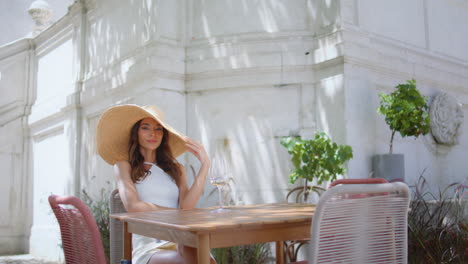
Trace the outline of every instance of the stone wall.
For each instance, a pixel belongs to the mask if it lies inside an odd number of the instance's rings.
[[[421,91],[430,97],[442,90],[456,97],[466,111],[468,70],[465,48],[468,41],[465,31],[467,7],[462,1],[439,2],[426,0],[412,2],[296,0],[221,1],[217,0],[103,1],[87,0],[76,2],[65,16],[35,38],[22,40],[0,47],[0,142],[0,164],[5,176],[0,195],[0,254],[26,252],[51,260],[62,260],[58,229],[47,201],[49,193],[79,195],[86,189],[95,199],[103,188],[110,190],[116,187],[112,168],[97,155],[95,143],[96,124],[103,111],[113,105],[127,103],[157,105],[163,110],[172,126],[191,137],[202,142],[211,154],[216,149],[224,150],[232,167],[233,186],[232,195],[235,203],[262,203],[283,201],[289,187],[287,180],[290,168],[289,155],[279,143],[281,137],[292,135],[310,137],[318,130],[323,130],[339,143],[352,145],[354,152],[346,177],[357,178],[370,176],[372,155],[386,152],[391,132],[377,112],[379,91],[389,92],[397,84],[414,77]],[[426,175],[434,188],[466,179],[466,166],[462,159],[467,153],[467,135],[463,132],[459,145],[448,147],[436,145],[430,136],[415,140],[397,137],[394,149],[406,155],[406,177],[411,184],[426,167]],[[214,188],[208,184],[198,207],[216,204]],[[192,168],[200,166],[192,155],[184,154],[179,158],[188,169],[189,181],[193,180]],[[448,25],[456,30],[444,30]]]
[[[221,148],[226,152],[233,166],[232,176],[235,182],[234,197],[244,203],[278,202],[284,199],[287,186],[287,177],[289,170],[288,155],[279,143],[280,137],[291,135],[303,135],[309,137],[317,127],[317,102],[323,98],[318,91],[323,79],[329,78],[329,72],[342,72],[339,63],[328,63],[331,58],[324,59],[321,64],[315,63],[315,53],[319,40],[313,38],[312,31],[315,25],[310,10],[310,1],[246,1],[241,4],[233,1],[203,1],[188,7],[190,11],[188,18],[186,58],[187,127],[190,135],[203,141],[210,151]]]
[[[2,174],[1,178],[3,182],[0,193],[0,240],[0,253],[26,252],[28,248],[32,209],[31,179],[28,172],[29,153],[27,115],[29,114],[28,107],[30,101],[27,94],[31,91],[29,77],[32,71],[28,70],[32,60],[31,42],[24,40],[18,42],[14,45],[5,46],[0,49],[0,100],[0,168],[2,168]]]
[[[372,170],[371,155],[388,153],[391,132],[383,117],[377,114],[376,110],[380,101],[378,96],[379,92],[390,93],[396,85],[410,79],[416,79],[418,89],[432,100],[437,93],[445,92],[456,98],[463,108],[465,125],[467,120],[468,90],[467,86],[468,78],[467,53],[464,49],[468,44],[468,39],[463,36],[466,31],[468,5],[462,1],[452,1],[441,3],[437,1],[414,1],[410,3],[403,1],[349,1],[343,7],[342,12],[345,37],[345,65],[346,119],[348,123],[347,141],[353,146],[355,156],[349,165],[349,176],[354,177],[365,177]],[[423,173],[435,191],[452,183],[466,181],[468,165],[462,160],[467,151],[468,137],[466,126],[462,125],[459,143],[453,146],[446,146],[436,143],[430,134],[417,138],[403,138],[397,133],[394,144],[394,153],[404,153],[406,182],[413,185]]]

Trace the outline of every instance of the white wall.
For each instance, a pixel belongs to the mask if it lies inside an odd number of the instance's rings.
[[[142,47],[148,48],[152,47],[163,55],[167,55],[166,59],[171,59],[171,55],[164,52],[165,46],[160,44],[167,43],[168,48],[179,45],[182,37],[181,26],[180,24],[183,20],[181,16],[182,9],[181,2],[177,0],[149,1],[115,1],[107,0],[105,1],[97,1],[96,6],[89,11],[88,18],[89,18],[87,52],[89,56],[89,63],[87,70],[90,75],[105,73],[106,69],[113,64],[120,64],[122,60],[131,58],[138,53],[147,53]],[[164,62],[155,61],[155,68]],[[131,67],[132,63],[128,61],[126,67]],[[173,67],[179,67],[176,63]],[[130,70],[123,68],[122,71]],[[162,69],[167,70],[163,66]]]
[[[332,34],[313,39],[314,30],[336,29],[337,10],[335,5],[327,5],[325,1],[257,1],[194,1],[188,20],[186,66],[187,112],[187,130],[190,135],[202,140],[212,154],[216,148],[224,148],[233,166],[234,196],[243,203],[255,203],[276,202],[284,200],[288,187],[287,181],[290,169],[289,156],[279,142],[282,136],[295,135],[311,136],[318,127],[329,131],[334,137],[343,142],[345,137],[343,126],[343,112],[338,110],[343,108],[343,93],[342,68],[332,61],[340,54],[339,40]],[[316,9],[326,7],[325,15],[318,15]],[[214,194],[206,204],[213,204],[216,198]],[[333,113],[327,111],[334,108]]]
[[[75,126],[73,120],[73,114],[74,110],[69,107],[74,103],[69,99],[75,91],[75,76],[74,53],[75,49],[71,30],[65,31],[53,36],[44,41],[38,41],[35,51],[36,57],[35,67],[36,71],[33,97],[34,101],[28,121],[31,135],[31,171],[32,183],[33,219],[29,244],[29,252],[34,256],[50,260],[63,260],[60,235],[56,220],[48,201],[48,196],[52,194],[61,195],[74,195],[76,182],[75,177]],[[46,236],[48,242],[44,243]]]
[[[458,0],[443,1],[431,0],[406,1],[402,0],[387,1],[383,0],[361,0],[356,2],[356,15],[359,28],[380,37],[391,39],[401,43],[408,44],[422,50],[427,50],[434,54],[437,54],[461,61],[468,61],[468,55],[466,48],[468,44],[468,39],[465,37],[468,33],[468,16],[466,15],[468,11],[468,5],[466,1]]]
[[[32,208],[29,202],[30,190],[28,187],[28,178],[25,177],[24,162],[26,158],[23,154],[25,146],[24,141],[23,122],[19,119],[3,125],[0,131],[2,135],[0,142],[1,146],[0,151],[0,168],[2,168],[2,183],[0,189],[1,196],[0,203],[0,233],[2,234],[0,238],[0,254],[11,254],[20,251],[24,252],[28,249],[29,232],[28,228],[30,224],[29,218]]]
[[[15,45],[11,45],[0,49],[0,165],[2,172],[0,178],[2,182],[0,190],[0,254],[10,254],[18,252],[27,252],[29,243],[29,230],[32,212],[30,180],[26,164],[28,160],[28,152],[27,106],[28,102],[27,95],[29,91],[29,74],[28,67],[31,61],[30,45],[29,41],[20,41]]]
[[[61,195],[68,195],[73,193],[73,175],[68,154],[70,150],[68,146],[69,142],[65,132],[64,123],[37,134],[33,139],[33,174],[34,178],[33,183],[33,225],[31,230],[30,245],[29,253],[37,257],[52,260],[64,260],[61,246],[60,231],[57,224],[56,218],[51,209],[48,200],[48,196],[52,194]]]
[[[243,1],[225,0],[221,1],[213,0],[205,1],[193,1],[191,36],[195,39],[201,39],[209,37],[221,37],[242,34],[249,34],[263,32],[267,32],[271,33],[303,30],[307,30],[308,26],[308,15],[306,11],[307,0],[271,1],[265,0]],[[219,12],[223,10],[228,12]]]
[[[431,98],[440,92],[444,91],[455,97],[463,105],[465,124],[462,130],[466,130],[468,89],[466,85],[468,80],[467,53],[462,47],[466,47],[468,41],[466,32],[468,5],[462,1],[414,1],[410,3],[399,1],[372,1],[362,0],[345,6],[343,10],[345,21],[344,25],[346,33],[345,52],[347,59],[345,65],[346,116],[349,129],[347,133],[349,143],[353,146],[355,157],[350,163],[350,177],[364,177],[372,170],[371,155],[388,153],[388,146],[391,133],[383,117],[375,113],[380,101],[378,92],[390,93],[396,85],[412,78],[416,79],[418,89],[425,95]],[[450,147],[436,145],[431,135],[416,139],[412,138],[401,138],[397,132],[393,151],[405,154],[405,175],[408,183],[413,185],[424,171],[424,175],[435,190],[456,182],[462,182],[467,180],[466,170],[467,166],[463,159],[468,148],[467,133],[463,132],[458,145]]]
[[[35,100],[29,120],[32,123],[56,114],[67,105],[67,97],[73,93],[75,88],[73,68],[73,45],[71,37],[63,40],[61,44],[56,46],[53,50],[37,58],[37,83]]]
[[[466,15],[468,11],[468,4],[466,1],[458,0],[453,0],[445,2],[433,0],[427,0],[427,11],[428,37],[427,35],[429,49],[443,56],[448,56],[454,59],[465,62],[468,61],[468,52],[465,50],[468,45],[468,40],[466,36],[468,33],[468,16]]]
[[[425,0],[408,1],[402,0],[391,1],[379,0],[361,0],[357,2],[358,7],[357,12],[359,27],[373,34],[383,36],[421,48],[425,48],[425,19],[424,21],[425,11],[424,4]]]

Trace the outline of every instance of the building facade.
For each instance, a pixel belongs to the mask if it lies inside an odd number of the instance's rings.
[[[431,99],[443,92],[455,99],[462,112],[459,124],[466,123],[468,98],[468,26],[468,2],[461,0],[440,1],[432,0],[405,1],[361,0],[257,0],[253,1],[211,0],[172,0],[142,1],[82,0],[73,2],[64,16],[39,33],[0,46],[0,162],[4,183],[0,187],[0,254],[29,252],[35,256],[53,260],[62,260],[58,228],[46,197],[51,194],[81,195],[83,189],[96,196],[102,190],[115,188],[112,168],[97,155],[94,141],[97,121],[104,110],[113,105],[125,103],[160,106],[172,126],[191,137],[202,142],[210,153],[219,148],[224,150],[231,165],[234,182],[232,196],[236,203],[262,203],[283,201],[290,186],[287,182],[290,168],[289,155],[278,142],[285,136],[312,137],[316,131],[326,131],[336,142],[353,146],[354,157],[349,163],[346,178],[368,178],[372,171],[371,156],[387,152],[391,133],[382,116],[378,115],[379,92],[389,93],[397,84],[416,78],[418,89]],[[437,144],[431,134],[417,139],[396,137],[395,152],[405,154],[406,183],[413,184],[423,172],[433,188],[466,180],[468,168],[464,158],[468,153],[468,136],[460,125],[456,145]],[[216,200],[208,183],[199,206],[213,205]],[[185,153],[180,159],[188,168],[199,166],[194,158]],[[189,180],[194,176],[189,168]]]

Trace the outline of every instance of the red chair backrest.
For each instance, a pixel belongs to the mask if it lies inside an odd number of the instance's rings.
[[[89,209],[79,198],[71,196],[63,196],[51,195],[49,198],[49,202],[60,226],[62,242],[65,258],[67,264],[79,264],[92,263],[105,264],[106,262],[103,246],[98,227]]]
[[[337,180],[331,183],[329,187],[330,188],[340,184],[373,184],[384,183],[388,183],[388,181],[386,179],[382,178],[363,178],[361,179],[343,179]]]

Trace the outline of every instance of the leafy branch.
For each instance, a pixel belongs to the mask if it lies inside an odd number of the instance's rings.
[[[337,175],[342,175],[345,171],[344,164],[353,157],[352,148],[347,145],[339,145],[331,140],[324,132],[318,132],[313,139],[307,140],[302,139],[299,137],[287,137],[282,139],[281,143],[288,151],[288,153],[292,155],[291,160],[294,167],[293,171],[289,176],[289,182],[294,183],[300,178],[304,178],[307,186],[307,181],[312,181],[316,179],[319,185],[327,181],[332,181],[336,179]]]
[[[393,154],[393,141],[395,133],[398,131],[402,137],[415,136],[416,138],[420,135],[426,135],[430,130],[430,118],[427,112],[428,108],[427,101],[429,99],[421,94],[416,87],[416,81],[413,79],[404,84],[400,84],[396,86],[397,90],[388,95],[381,93],[379,95],[381,99],[377,112],[385,116],[385,120],[392,131],[389,148],[389,153]]]

